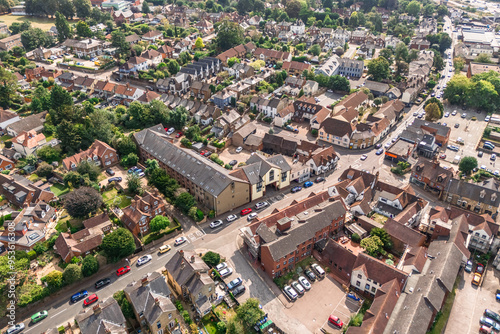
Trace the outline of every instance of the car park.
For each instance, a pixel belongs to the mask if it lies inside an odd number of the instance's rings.
[[[246,209],[242,209],[240,213],[243,216],[251,213],[252,211],[252,209],[250,208],[244,208]]]
[[[363,154],[360,158],[361,161],[363,161],[367,159],[367,155],[365,154]]]
[[[443,126],[447,126],[447,123],[442,123]]]
[[[325,178],[323,177],[317,177],[315,180],[316,183],[319,183],[325,181]]]
[[[229,215],[226,219],[227,222],[231,222],[235,221],[238,217],[234,214],[230,214],[232,215]]]
[[[226,285],[229,290],[231,290],[239,286],[243,283],[242,279],[238,277],[239,278],[234,279]]]
[[[291,285],[294,289],[299,295],[303,295],[305,293],[305,289],[303,287],[298,281],[295,281],[291,283]]]
[[[44,319],[48,316],[48,311],[44,310],[45,311],[38,312],[31,316],[31,319],[32,323],[36,323]]]
[[[292,193],[295,193],[303,189],[301,188],[303,187],[297,186],[295,188],[294,186],[291,190]]]
[[[295,300],[297,299],[298,295],[296,291],[291,287],[289,285],[285,285],[285,286],[283,290],[288,298],[294,301]]]
[[[449,145],[446,147],[450,150],[458,152],[460,149],[458,146],[454,145]]]
[[[472,270],[473,264],[471,260],[468,260],[466,265],[464,269],[466,272],[470,273]]]
[[[231,268],[228,267],[224,269],[219,272],[220,276],[223,278],[230,276],[232,273],[233,272]]]
[[[178,246],[186,242],[187,242],[187,238],[183,236],[182,237],[178,237],[180,238],[175,239],[174,244],[176,246]]]
[[[115,174],[115,173],[111,168],[107,168],[109,169],[106,169],[106,173],[110,175],[110,176],[114,176]]]
[[[103,278],[105,279],[98,280],[94,285],[96,289],[99,289],[111,283],[111,282],[110,278]]]
[[[342,328],[344,324],[343,323],[337,316],[331,315],[330,314],[328,321],[329,323],[338,328]]]
[[[152,256],[150,255],[145,255],[141,257],[140,257],[137,262],[137,266],[140,266],[149,262],[152,260]]]
[[[226,268],[227,268],[227,263],[225,262],[223,262],[221,263],[217,265],[216,265],[215,269],[220,272],[222,270]]]
[[[259,202],[255,205],[255,209],[257,210],[267,207],[269,205],[268,202]]]
[[[85,305],[83,306],[87,306],[98,301],[98,296],[95,294],[90,295],[88,298],[85,299],[83,304]]]
[[[309,290],[311,289],[311,285],[309,281],[303,276],[299,276],[298,280],[299,282],[307,292]]]
[[[72,303],[74,303],[82,299],[83,299],[88,296],[88,292],[87,290],[83,290],[79,292],[78,292],[73,295],[72,295],[70,299]]]
[[[159,253],[162,254],[163,254],[171,250],[171,246],[169,245],[164,245],[159,248]]]
[[[120,182],[122,181],[122,177],[113,177],[108,179],[108,183],[116,182]]]
[[[116,275],[118,276],[122,276],[123,275],[131,270],[129,266],[128,265],[123,267],[122,267],[116,271]]]
[[[313,269],[317,276],[322,278],[324,277],[326,273],[325,272],[321,266],[315,263],[311,265],[312,270]]]
[[[492,329],[484,325],[482,325],[479,330],[479,333],[484,334],[490,334],[492,333]]]
[[[313,182],[309,181],[308,181],[304,183],[304,188],[307,188],[313,186]]]
[[[486,317],[481,317],[480,320],[480,324],[484,325],[491,328],[495,331],[500,331],[500,326],[498,323],[491,319]]]
[[[256,218],[257,218],[257,213],[252,213],[247,216],[247,221],[251,221]]]
[[[316,276],[311,270],[307,269],[304,272],[308,279],[312,282],[316,281]]]
[[[10,327],[9,327],[5,333],[8,334],[17,334],[21,332],[25,329],[25,327],[24,323],[20,323]]]
[[[213,229],[223,225],[223,221],[221,220],[218,220],[211,222],[209,225],[210,228]]]
[[[241,152],[243,148],[241,146],[236,148],[236,153],[240,153]]]

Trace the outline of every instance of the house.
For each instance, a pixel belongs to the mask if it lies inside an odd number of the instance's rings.
[[[446,188],[451,181],[454,175],[454,170],[440,166],[439,162],[435,162],[424,158],[419,158],[416,164],[414,164],[411,171],[410,182],[422,187],[426,190],[428,189],[439,194],[439,198],[445,192]]]
[[[451,131],[451,128],[445,125],[434,123],[419,119],[414,119],[416,120],[401,133],[400,137],[408,141],[415,142],[420,142],[425,135],[432,135],[435,139],[435,143],[440,146],[445,148],[448,143]]]
[[[255,72],[254,68],[250,66],[245,63],[236,63],[238,62],[234,63],[232,67],[228,69],[228,74],[231,76],[235,76],[236,79],[243,79],[251,77],[255,74]]]
[[[150,65],[151,65],[151,61],[142,57],[133,56],[126,63],[121,66],[119,70],[120,74],[130,74],[133,72],[143,71],[149,69]]]
[[[164,216],[166,213],[166,203],[162,197],[157,193],[152,193],[145,191],[142,196],[136,195],[129,206],[123,209],[123,215],[121,219],[126,227],[136,236],[142,236],[151,232],[149,224],[154,217],[159,216]]]
[[[173,94],[182,95],[186,93],[189,89],[193,80],[192,75],[180,72],[174,76],[169,78],[163,79],[159,79],[156,84],[157,89],[161,92],[170,92]]]
[[[288,103],[288,99],[286,98],[279,99],[274,97],[269,100],[258,96],[254,96],[250,102],[250,109],[256,112],[262,113],[265,117],[269,117],[274,119],[278,113],[285,108]]]
[[[284,63],[283,61],[282,69],[287,71],[289,75],[298,76],[302,75],[302,74],[305,70],[309,71],[311,69],[311,65],[302,62],[294,61],[285,61]]]
[[[332,146],[327,147],[319,148],[305,156],[301,156],[299,160],[304,162],[308,166],[310,167],[310,171],[311,175],[318,175],[323,174],[330,170],[334,170],[335,169],[340,158],[339,157]]]
[[[351,33],[349,42],[356,44],[363,44],[366,40],[367,34],[367,30],[363,27],[359,27]]]
[[[394,88],[389,89],[389,91],[387,91],[386,96],[391,100],[393,100],[400,99],[402,95],[400,90],[396,87],[392,87]]]
[[[359,78],[363,75],[364,67],[364,62],[360,60],[356,60],[348,58],[340,58],[339,60],[338,73],[334,73],[345,77],[352,78]]]
[[[45,122],[45,118],[47,115],[47,111],[37,114],[28,116],[6,126],[7,134],[12,137],[16,137],[23,132],[34,131],[41,132],[43,128],[43,123]]]
[[[89,38],[91,39],[76,40],[74,39],[68,39],[61,44],[66,47],[71,52],[75,54],[80,58],[85,57],[83,56],[89,57],[93,57],[98,56],[102,54],[104,49],[108,48],[111,45],[110,42],[106,42],[96,39]]]
[[[218,108],[223,109],[228,106],[230,105],[234,105],[237,99],[237,94],[231,90],[225,89],[218,92],[212,96],[212,100],[213,102]]]
[[[32,204],[36,204],[41,201],[49,204],[56,196],[50,191],[40,188],[40,186],[22,176],[15,174],[11,175],[0,174],[0,185],[1,183],[0,193],[11,203],[20,208]]]
[[[0,39],[0,50],[9,51],[13,49],[15,47],[23,47],[23,45],[21,41],[21,34],[16,34]]]
[[[370,91],[374,96],[375,97],[384,96],[386,93],[390,88],[389,84],[369,80],[365,80],[365,87],[370,90]]]
[[[231,140],[233,146],[237,146],[237,147],[241,146],[243,147],[246,141],[250,135],[256,134],[257,130],[257,129],[256,125],[252,123],[248,123],[241,128],[236,132],[233,135]]]
[[[295,35],[303,35],[305,32],[305,25],[304,23],[301,19],[297,19],[295,22],[290,25],[290,32]]]
[[[69,157],[63,159],[62,163],[64,167],[67,171],[75,170],[80,163],[85,160],[90,162],[91,161],[97,165],[103,168],[108,168],[118,163],[119,159],[116,150],[111,147],[107,144],[99,140],[95,140],[93,144],[86,150]]]
[[[193,43],[191,40],[187,39],[182,39],[174,45],[174,58],[176,54],[177,56],[177,58],[180,53],[190,50],[193,44]]]
[[[107,213],[103,213],[88,219],[87,219],[82,222],[84,229],[72,234],[71,231],[61,233],[56,240],[54,248],[61,257],[64,262],[69,263],[75,257],[84,257],[96,251],[101,244],[104,235],[109,233],[113,230],[113,225]]]
[[[212,311],[212,303],[218,298],[215,289],[215,284],[208,272],[210,268],[207,265],[201,258],[198,253],[191,251],[178,250],[169,261],[165,264],[165,274],[167,281],[176,297],[191,302],[200,316],[204,316]]]
[[[0,108],[0,132],[5,133],[6,131],[7,126],[20,120],[20,119],[19,115],[13,112],[5,110],[2,108]]]
[[[338,69],[340,65],[340,58],[335,54],[334,54],[326,60],[322,65],[316,68],[315,73],[316,74],[322,74],[329,77],[338,73]]]
[[[144,90],[131,86],[128,82],[124,85],[116,85],[115,90],[115,97],[118,99],[122,100],[123,103],[128,106],[131,102],[138,100],[145,92]]]
[[[500,67],[499,65],[491,64],[487,64],[471,62],[468,67],[467,70],[467,77],[470,78],[475,75],[486,72],[493,71],[500,73]]]
[[[442,199],[450,204],[458,206],[466,210],[474,212],[478,214],[489,214],[494,220],[497,217],[500,200],[500,191],[499,184],[492,178],[483,181],[479,183],[472,183],[457,179],[451,178],[447,184],[445,189],[442,195]]]
[[[207,101],[212,96],[212,92],[208,83],[203,82],[199,81],[196,81],[192,83],[191,88],[191,96],[193,96],[196,98],[204,100],[202,101]]]
[[[319,139],[326,142],[344,147],[350,147],[350,138],[356,127],[351,123],[337,117],[333,117],[331,118],[326,118],[321,125],[319,131]]]
[[[142,104],[148,104],[155,100],[159,100],[161,96],[157,93],[153,91],[147,90],[144,94],[137,99],[138,102]]]
[[[120,10],[115,11],[111,9],[112,11],[112,15],[114,22],[118,25],[131,22],[134,18],[134,14],[130,9]]]
[[[173,57],[174,49],[166,44],[162,45],[164,46],[159,47],[157,51],[161,54],[163,59],[172,59]]]
[[[15,211],[11,213],[11,221],[6,221],[4,225],[10,227],[1,232],[0,237],[0,242],[10,250],[14,250],[10,246],[13,244],[16,250],[31,251],[35,244],[46,240],[46,234],[49,223],[53,223],[56,219],[55,209],[49,205],[42,201],[41,201],[36,204],[31,204],[20,211]]]
[[[216,215],[224,213],[249,202],[250,196],[248,182],[243,181],[230,175],[227,170],[209,161],[191,150],[182,150],[169,142],[162,124],[134,133],[134,139],[139,149],[139,155],[142,162],[148,159],[157,159],[161,168],[164,168],[171,177],[175,178],[180,185],[188,190],[194,196],[196,201],[210,210],[214,210]]]
[[[403,42],[398,38],[394,36],[390,35],[385,37],[385,48],[391,47],[395,50],[398,43]]]
[[[11,170],[15,165],[14,161],[7,157],[3,155],[0,155],[0,172],[4,171],[5,170]]]
[[[269,49],[257,48],[254,52],[254,56],[258,59],[265,61],[267,65],[267,63],[272,63],[274,64],[279,61],[283,61],[282,62],[291,60],[291,54],[288,52],[278,51]]]
[[[38,133],[34,130],[27,131],[29,132],[24,131],[12,139],[13,149],[24,157],[31,154],[35,154],[36,151],[47,143],[45,137],[42,133],[36,134]]]
[[[412,39],[410,43],[410,49],[420,50],[424,50],[429,49],[431,45],[429,41],[427,40],[428,39],[415,37],[415,38]]]
[[[128,284],[127,287],[123,290],[127,299],[131,305],[137,321],[145,328],[147,327],[151,333],[157,334],[161,334],[165,331],[170,332],[177,326],[176,323],[182,318],[172,301],[172,293],[166,282],[165,277],[160,273],[154,272],[145,274],[139,281],[134,281]]]
[[[162,32],[155,30],[151,31],[150,31],[143,35],[142,36],[142,40],[152,43],[159,39],[163,38],[163,36]]]
[[[248,52],[249,53],[251,54],[256,50],[256,46],[251,42],[250,42],[246,44],[241,44],[233,48],[229,49],[222,53],[217,56],[217,57],[220,61],[226,65],[227,65],[227,61],[228,59],[233,57],[240,58],[244,58]]]
[[[290,88],[295,88],[297,91],[301,89],[305,84],[306,80],[298,77],[296,77],[289,76],[285,79],[284,84],[284,85],[289,87]]]
[[[302,88],[304,93],[304,95],[310,96],[315,95],[319,88],[319,84],[315,81],[309,80],[307,80],[305,84]]]
[[[117,301],[112,297],[110,297],[104,301],[100,301],[91,308],[84,309],[75,316],[75,320],[80,330],[81,334],[95,334],[100,332],[118,334],[128,334],[126,320]]]
[[[163,58],[161,53],[153,49],[149,49],[141,54],[141,57],[147,60],[149,64],[149,66],[155,67],[162,62]]]
[[[134,33],[135,34],[130,35],[125,37],[125,41],[130,44],[133,45],[141,41],[141,36],[138,35]]]

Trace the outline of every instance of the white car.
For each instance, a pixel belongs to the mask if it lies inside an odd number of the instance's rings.
[[[224,269],[219,272],[220,276],[223,278],[230,276],[232,273],[232,269],[228,267]]]
[[[174,240],[176,241],[174,242],[175,246],[181,245],[182,244],[186,242],[187,242],[187,238],[185,237],[180,237]]]
[[[292,300],[296,300],[298,296],[297,292],[291,287],[287,285],[283,289],[288,298],[290,298]]]
[[[266,202],[259,202],[255,205],[255,209],[258,210],[268,206],[269,204]]]
[[[152,256],[150,255],[147,255],[140,257],[137,262],[137,266],[140,266],[152,260]]]
[[[167,135],[170,135],[174,133],[175,132],[175,128],[171,127],[173,128],[169,128],[168,132],[167,130]]]
[[[6,334],[17,334],[24,330],[25,327],[24,323],[19,323],[7,329]]]
[[[305,290],[302,285],[297,282],[298,281],[293,281],[291,284],[291,286],[295,289],[298,294],[303,295],[305,292]]]
[[[228,263],[224,262],[219,264],[215,267],[216,270],[220,272],[222,270],[226,268],[227,268],[227,264]]]
[[[363,154],[360,158],[361,161],[363,161],[367,159],[367,155],[365,154]]]
[[[231,222],[235,221],[238,217],[234,214],[230,214],[232,215],[229,215],[226,219],[227,222]]]
[[[311,285],[309,281],[303,276],[300,276],[298,279],[299,283],[303,286],[306,291],[310,290],[311,289]]]
[[[390,147],[392,143],[390,140],[389,142],[388,142],[384,145],[384,149],[385,147],[386,149]]]
[[[256,218],[257,217],[257,213],[254,212],[254,213],[249,214],[247,217],[247,221],[250,221]]]
[[[209,226],[213,229],[223,225],[223,221],[221,220],[217,220],[212,222],[211,222]]]
[[[237,148],[236,149],[236,153],[240,153],[241,152],[243,148],[241,146]]]

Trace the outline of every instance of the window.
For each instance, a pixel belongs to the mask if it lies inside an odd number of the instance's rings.
[[[287,264],[287,260],[285,259],[286,260],[282,263],[285,265]]]
[[[359,274],[356,276],[360,279],[362,279],[362,275],[360,274]]]
[[[279,263],[276,267],[276,269],[279,269],[280,267]]]
[[[158,320],[157,325],[158,329],[161,329],[161,322],[159,321]]]
[[[365,290],[370,290],[370,285],[368,284],[365,285]]]
[[[282,172],[281,178],[281,182],[285,182],[287,179],[287,174],[285,171],[283,174]]]
[[[372,293],[375,293],[376,292],[376,288],[374,287],[372,287],[371,290]]]
[[[270,182],[274,180],[274,170],[271,169],[269,173],[269,180]]]
[[[357,281],[356,283],[356,287],[357,285],[359,288],[360,284],[360,281]]]
[[[208,291],[211,292],[212,291],[212,287],[209,287]]]

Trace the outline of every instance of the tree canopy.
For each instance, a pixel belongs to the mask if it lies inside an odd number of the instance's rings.
[[[100,248],[104,251],[106,255],[111,261],[115,261],[130,255],[135,251],[135,244],[134,239],[132,233],[128,229],[124,228],[119,228],[104,237]]]
[[[462,158],[459,164],[459,169],[462,173],[467,174],[468,174],[475,168],[477,168],[478,164],[477,160],[475,157],[469,156],[465,156],[467,157]]]
[[[374,59],[371,60],[368,64],[368,74],[372,76],[374,81],[380,81],[389,77],[390,73],[390,64],[386,58],[379,56],[378,58]]]
[[[64,198],[64,207],[71,216],[77,218],[84,218],[88,217],[91,213],[96,213],[98,209],[102,206],[103,202],[101,196],[95,189],[87,187],[82,187],[80,188],[68,193]]]
[[[241,26],[238,23],[224,19],[220,24],[217,31],[217,35],[214,42],[217,47],[221,51],[225,51],[233,47],[243,43],[244,39],[243,30]]]

